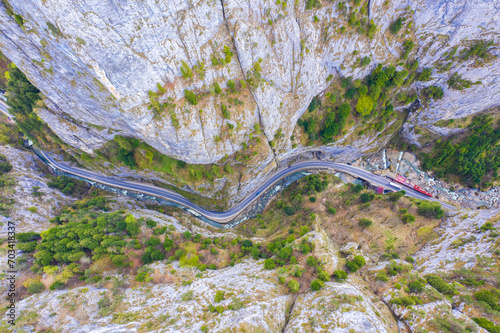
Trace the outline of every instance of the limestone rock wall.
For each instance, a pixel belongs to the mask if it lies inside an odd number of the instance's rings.
[[[322,6],[306,11],[305,1],[280,2],[264,0],[183,0],[143,1],[121,0],[110,1],[58,0],[5,0],[25,20],[22,28],[7,14],[4,4],[0,4],[0,48],[46,96],[49,109],[39,114],[63,140],[89,153],[117,134],[140,138],[161,152],[192,163],[210,163],[240,150],[256,123],[260,125],[270,142],[280,127],[284,135],[277,143],[274,154],[278,160],[309,148],[300,146],[293,150],[289,139],[297,120],[306,109],[312,97],[320,93],[328,86],[328,75],[363,77],[378,63],[398,64],[403,39],[388,32],[389,24],[403,14],[410,23],[405,37],[415,41],[420,67],[436,67],[455,46],[466,47],[474,40],[492,40],[499,43],[500,21],[498,17],[498,3],[493,0],[427,0],[395,1],[373,0],[369,2],[368,18],[373,19],[378,28],[372,39],[347,26],[348,14],[340,13],[336,3],[323,1]],[[445,88],[445,98],[432,104],[410,120],[414,124],[426,124],[441,119],[462,117],[499,104],[497,96],[500,91],[500,62],[497,57],[487,64],[479,65],[472,60],[453,64],[443,72],[433,71],[433,80],[416,84],[418,89],[435,83]],[[224,94],[227,90],[226,82],[231,79],[237,83],[252,76],[255,63],[261,61],[259,86],[243,88],[239,98],[244,104],[230,110],[232,119],[224,119],[220,106],[223,101],[221,96],[208,93],[215,82],[219,82]],[[149,107],[148,91],[156,92],[159,85],[167,91],[157,99],[161,103],[174,102],[177,127],[167,112],[158,118]],[[462,91],[449,89],[446,82],[455,71],[471,81],[480,83]],[[364,141],[351,147],[333,144],[328,149],[347,153],[351,156],[363,154],[374,147]],[[204,63],[205,71],[201,74],[195,72],[192,79],[184,79],[181,74],[182,61],[190,67]],[[212,56],[224,57],[225,45],[235,54],[225,66],[212,66]],[[184,98],[184,88],[203,94],[198,105],[189,105]],[[363,69],[353,66],[357,58],[370,55],[372,63]],[[229,134],[226,130],[227,123],[234,125],[236,130]],[[343,26],[348,28],[343,34],[339,29]],[[500,54],[497,47],[491,53]]]

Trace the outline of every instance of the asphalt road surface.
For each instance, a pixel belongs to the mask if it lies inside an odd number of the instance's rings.
[[[53,166],[60,170],[92,181],[126,190],[138,192],[145,194],[154,196],[180,204],[199,214],[213,221],[220,223],[229,223],[258,198],[263,193],[279,180],[286,176],[296,172],[314,169],[332,169],[336,171],[346,173],[365,180],[369,182],[373,185],[380,186],[390,190],[397,191],[401,189],[392,185],[390,180],[362,169],[345,164],[325,161],[315,160],[300,162],[283,169],[277,171],[266,180],[262,185],[236,205],[224,212],[216,212],[205,209],[196,205],[178,193],[162,188],[147,184],[126,181],[96,174],[87,170],[72,167],[55,161],[43,151],[39,151],[49,162]],[[438,202],[445,208],[452,210],[456,208],[449,204],[440,202],[437,199],[428,197],[410,188],[402,186],[408,196],[414,197],[419,199],[430,200]]]

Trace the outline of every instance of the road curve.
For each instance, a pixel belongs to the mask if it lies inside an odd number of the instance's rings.
[[[170,190],[147,184],[125,181],[109,177],[96,174],[90,171],[69,166],[55,161],[43,151],[37,150],[38,154],[44,157],[50,166],[70,174],[95,182],[125,190],[133,191],[161,198],[181,205],[186,207],[210,220],[220,223],[229,223],[239,215],[263,193],[274,184],[283,178],[296,172],[314,169],[332,169],[336,171],[346,173],[365,180],[376,186],[380,186],[397,192],[399,188],[391,185],[390,180],[359,168],[345,164],[325,161],[315,160],[299,162],[288,167],[277,171],[272,175],[260,186],[253,192],[236,205],[224,212],[217,212],[208,210],[193,203],[179,194]],[[440,202],[434,198],[428,197],[410,188],[404,188],[407,195],[420,199],[436,201],[448,209],[453,210],[455,206]]]

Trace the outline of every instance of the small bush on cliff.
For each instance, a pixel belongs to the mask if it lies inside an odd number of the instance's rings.
[[[184,79],[192,78],[193,76],[193,72],[192,70],[185,61],[182,60],[181,63],[181,73]]]
[[[294,293],[298,292],[300,288],[300,286],[299,282],[294,279],[293,279],[288,282],[288,286],[291,292]]]
[[[399,18],[393,22],[391,24],[389,28],[389,29],[392,34],[396,34],[401,30],[403,22],[403,20],[401,17]]]
[[[324,281],[323,281],[319,279],[316,279],[312,281],[310,285],[311,289],[317,291],[321,289],[324,285]]]
[[[197,105],[198,103],[198,96],[194,93],[186,89],[184,91],[186,100],[187,100],[189,104],[193,105]]]
[[[361,227],[366,228],[372,225],[373,223],[370,219],[366,218],[362,218],[358,220],[358,223]]]

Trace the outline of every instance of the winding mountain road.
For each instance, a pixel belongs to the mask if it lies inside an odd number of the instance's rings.
[[[336,171],[345,173],[365,180],[374,185],[395,191],[401,189],[392,185],[390,180],[359,168],[345,164],[325,161],[315,160],[300,162],[292,165],[287,168],[279,170],[273,174],[260,186],[253,192],[235,206],[224,212],[216,212],[205,209],[193,203],[179,194],[170,190],[147,184],[126,181],[96,174],[90,171],[73,167],[57,162],[43,151],[37,150],[38,153],[44,157],[50,166],[70,174],[95,182],[125,190],[133,191],[161,198],[184,206],[208,219],[222,224],[230,222],[239,215],[263,193],[274,184],[283,178],[296,172],[314,169],[332,169]],[[438,201],[437,199],[428,197],[410,188],[404,188],[407,195],[420,199],[436,201],[440,203],[443,207],[452,210],[456,208],[452,205]]]

